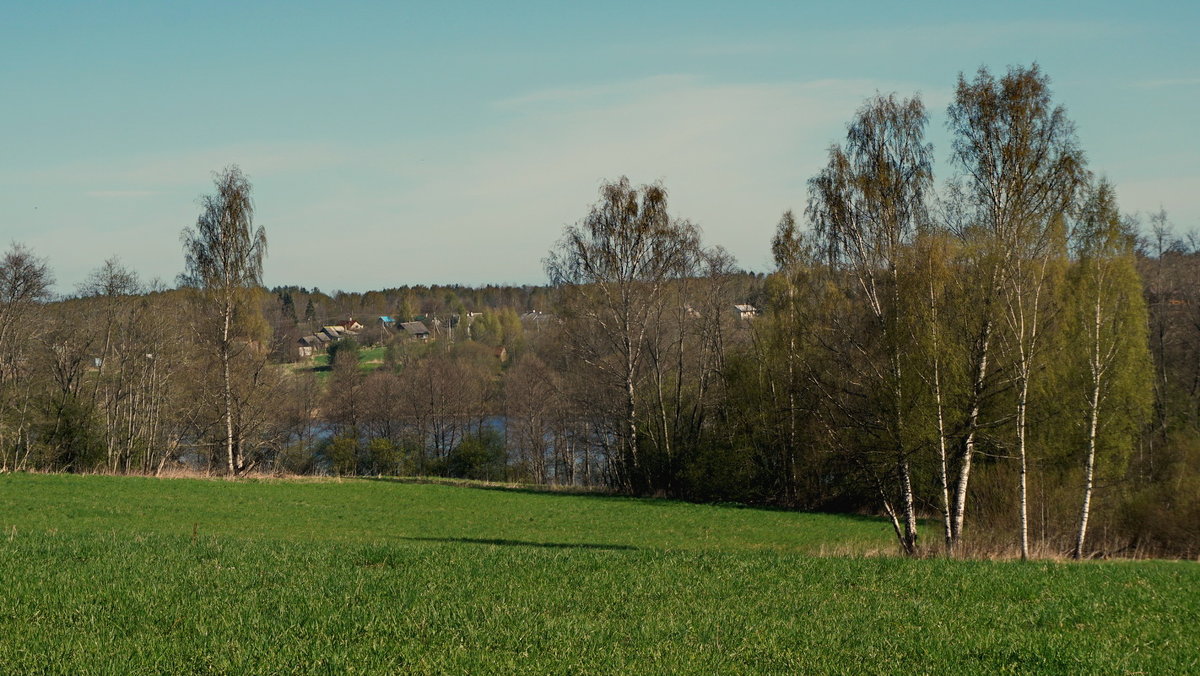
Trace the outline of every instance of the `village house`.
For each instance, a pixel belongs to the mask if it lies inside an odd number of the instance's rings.
[[[318,337],[314,335],[307,335],[298,339],[298,356],[301,358],[308,358],[313,356],[317,351],[321,349],[322,343]]]
[[[402,322],[401,327],[406,333],[409,336],[424,341],[429,339],[430,332],[423,322],[420,321]]]
[[[735,304],[734,307],[735,311],[738,315],[739,319],[748,320],[757,316],[762,313],[755,307],[749,304]]]

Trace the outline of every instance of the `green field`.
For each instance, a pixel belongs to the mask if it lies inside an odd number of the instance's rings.
[[[1200,566],[1189,562],[1033,563],[904,559],[866,554],[892,551],[889,529],[879,520],[605,497],[377,481],[217,481],[9,474],[0,482],[0,673],[908,673],[1200,673]]]
[[[309,360],[304,360],[294,363],[290,368],[295,372],[313,373],[323,382],[329,377],[331,370],[329,354],[322,353],[316,355]],[[359,370],[365,373],[373,371],[382,366],[386,355],[386,346],[374,346],[372,347],[361,347],[359,355]]]

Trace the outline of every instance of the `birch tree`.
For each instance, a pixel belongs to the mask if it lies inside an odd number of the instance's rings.
[[[251,184],[239,167],[233,164],[214,178],[215,193],[199,198],[202,210],[195,226],[184,229],[182,236],[186,265],[182,281],[201,290],[210,322],[205,328],[221,368],[222,403],[224,424],[224,459],[228,473],[235,474],[245,470],[244,458],[234,427],[234,402],[231,363],[235,355],[234,313],[240,299],[248,289],[260,286],[267,241],[264,228],[254,228],[254,205],[251,199]]]
[[[1043,322],[1047,256],[1054,243],[1054,228],[1071,205],[1086,176],[1083,154],[1078,145],[1072,124],[1062,107],[1053,105],[1047,77],[1036,64],[1028,68],[1014,67],[998,80],[985,68],[980,68],[972,82],[960,74],[955,99],[948,109],[950,131],[954,134],[952,160],[960,171],[953,194],[960,200],[965,219],[957,231],[975,253],[974,283],[978,285],[969,372],[970,381],[962,413],[963,432],[957,453],[957,477],[952,512],[952,548],[961,542],[971,469],[993,362],[997,328],[1007,328],[1015,363],[1017,452],[1020,463],[1020,537],[1022,556],[1028,555],[1026,480],[1026,409],[1029,383],[1040,339],[1039,328]]]
[[[890,498],[883,499],[904,552],[915,553],[917,541],[917,522],[910,460],[911,448],[908,411],[913,400],[905,379],[911,352],[901,278],[914,272],[903,268],[904,252],[926,215],[926,195],[932,184],[932,146],[923,140],[927,114],[920,98],[901,99],[891,95],[872,98],[861,108],[849,126],[845,146],[831,147],[828,166],[809,182],[810,198],[807,212],[832,271],[853,281],[852,294],[866,306],[870,325],[865,335],[852,328],[838,332],[839,347],[853,352],[842,362],[853,370],[848,377],[870,399],[876,399],[877,408],[858,420],[857,425],[889,449],[895,465],[898,504],[903,520],[903,528]]]
[[[924,347],[916,361],[924,366],[918,374],[930,399],[923,412],[927,440],[934,450],[936,465],[937,506],[941,514],[944,546],[948,552],[952,546],[952,536],[949,461],[949,447],[950,433],[948,415],[947,363],[954,360],[947,355],[953,352],[953,336],[948,336],[946,315],[954,313],[948,306],[947,288],[955,274],[953,263],[955,254],[954,240],[943,228],[923,228],[910,248],[914,277],[907,291],[914,296],[913,320],[910,324],[913,344]]]
[[[618,436],[625,461],[622,468],[625,487],[650,488],[640,448],[638,389],[646,357],[647,342],[654,319],[662,313],[669,282],[695,270],[700,250],[699,230],[690,222],[669,216],[666,189],[657,184],[636,188],[624,177],[601,186],[600,199],[580,223],[566,227],[562,238],[544,261],[551,283],[561,291],[560,309],[566,319],[567,339],[577,358],[619,393],[623,415]]]
[[[1027,238],[1013,243],[1015,250],[1002,277],[1001,310],[1003,329],[1000,333],[1001,343],[1011,368],[1015,398],[1014,431],[1016,456],[1019,463],[1018,482],[1018,539],[1022,560],[1029,557],[1028,479],[1029,461],[1028,439],[1030,386],[1043,361],[1051,319],[1057,308],[1058,283],[1063,269],[1064,249],[1060,218],[1028,234]]]
[[[772,409],[782,411],[783,425],[776,442],[779,448],[778,468],[785,474],[781,486],[785,505],[796,504],[799,479],[798,457],[802,453],[800,437],[802,388],[802,346],[809,342],[805,333],[810,323],[802,321],[803,303],[816,294],[806,293],[805,282],[808,278],[813,256],[811,239],[799,227],[791,210],[783,214],[771,242],[772,253],[777,272],[770,281],[772,308],[771,321],[758,323],[766,326],[765,336],[757,331],[754,336],[763,338],[766,344],[761,346],[759,356],[764,368],[767,363],[783,362],[782,374],[764,370],[770,397],[775,403]],[[782,352],[781,359],[775,359],[775,352]]]
[[[1119,215],[1115,193],[1107,182],[1101,182],[1092,192],[1074,232],[1073,245],[1076,261],[1072,276],[1075,312],[1072,318],[1072,342],[1077,348],[1074,370],[1080,373],[1084,439],[1082,495],[1072,555],[1077,560],[1084,554],[1099,459],[1104,459],[1118,472],[1140,426],[1149,420],[1152,398],[1152,367],[1148,344],[1148,317],[1134,253],[1136,238],[1131,227]]]

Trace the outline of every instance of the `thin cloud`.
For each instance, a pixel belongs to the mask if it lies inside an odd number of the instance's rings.
[[[152,196],[160,193],[159,191],[151,190],[91,190],[84,193],[86,196],[106,199],[111,198],[115,199],[128,198],[138,198]]]
[[[199,150],[164,152],[114,160],[109,158],[43,168],[33,172],[38,180],[59,185],[83,185],[110,182],[154,187],[131,191],[86,190],[88,196],[129,197],[131,192],[155,192],[159,189],[194,185],[198,182],[206,182],[210,173],[231,164],[238,164],[252,177],[283,172],[296,172],[336,166],[347,160],[347,153],[342,149],[325,144],[300,143],[296,144],[246,144]]]
[[[684,74],[668,74],[633,80],[599,84],[579,87],[549,88],[495,101],[490,105],[498,109],[518,109],[549,104],[595,104],[614,99],[627,99],[651,94],[666,89],[676,89],[697,86],[700,78]]]
[[[940,54],[951,52],[978,53],[980,49],[1026,43],[1038,44],[1050,41],[1086,42],[1145,32],[1146,27],[1100,20],[1038,20],[891,23],[831,29],[817,24],[810,30],[789,28],[761,34],[753,41],[727,41],[707,35],[660,41],[614,42],[608,48],[611,52],[625,55],[636,54],[649,58],[683,54],[699,57],[729,57],[807,54],[815,47],[825,54],[852,54],[860,58],[865,54],[883,54],[891,58],[898,53],[936,52]]]
[[[1185,87],[1192,87],[1200,85],[1200,77],[1192,78],[1172,78],[1145,80],[1133,83],[1133,87],[1141,89],[1155,89]]]
[[[384,203],[356,203],[364,222],[381,221],[362,212],[389,213],[421,230],[420,251],[411,246],[405,270],[423,281],[540,281],[541,259],[566,224],[578,220],[595,200],[600,181],[626,175],[637,184],[662,180],[672,194],[672,211],[702,225],[709,243],[728,247],[746,267],[761,268],[768,257],[769,236],[783,210],[804,205],[806,178],[821,167],[828,144],[844,136],[844,125],[866,98],[878,91],[913,92],[913,84],[860,79],[735,84],[705,81],[688,75],[670,75],[585,87],[536,91],[495,103],[511,112],[509,119],[464,153],[426,152],[435,158]],[[385,269],[384,252],[357,252],[379,262],[361,260],[363,267]],[[925,98],[948,99],[948,93],[939,91]],[[460,233],[475,233],[465,241]]]
[[[1084,41],[1102,39],[1117,34],[1128,34],[1138,28],[1104,21],[1036,21],[963,22],[924,24],[905,26],[889,26],[860,30],[835,31],[835,41],[856,48],[873,46],[891,49],[899,45],[918,48],[925,46],[941,51],[964,48],[973,50],[996,45],[1010,45],[1024,41],[1061,40]]]

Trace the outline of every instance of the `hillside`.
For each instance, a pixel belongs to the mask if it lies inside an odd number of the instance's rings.
[[[1189,562],[1047,563],[929,560],[860,556],[894,549],[887,525],[877,520],[618,498],[377,481],[216,481],[11,474],[0,476],[0,633],[0,661],[6,672],[105,673],[395,673],[399,672],[972,673],[1183,673],[1200,669],[1200,567]]]

